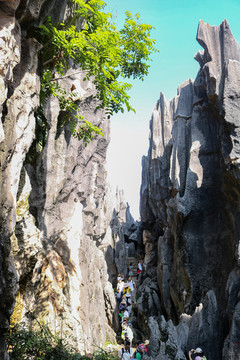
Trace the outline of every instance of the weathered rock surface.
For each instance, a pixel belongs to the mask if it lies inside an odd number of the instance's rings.
[[[184,359],[188,350],[196,346],[203,347],[209,360],[239,358],[239,296],[238,292],[239,224],[239,150],[240,109],[239,104],[240,80],[240,49],[230,30],[228,23],[225,19],[219,27],[213,26],[200,21],[198,30],[197,39],[204,50],[197,53],[195,57],[201,66],[195,81],[189,80],[180,86],[176,97],[168,102],[162,93],[153,113],[150,125],[151,133],[150,144],[148,156],[143,158],[143,166],[141,196],[141,217],[143,224],[143,237],[147,251],[145,259],[146,275],[145,283],[156,279],[160,293],[161,313],[166,321],[168,332],[167,338],[159,341],[159,332],[163,323],[163,317],[154,313],[154,321],[149,323],[150,334],[153,339],[150,343],[152,358],[171,359]],[[169,336],[173,336],[172,345],[167,344]],[[166,351],[170,345],[171,351]],[[154,326],[160,329],[153,330]]]
[[[137,223],[131,215],[129,205],[125,201],[124,196],[124,192],[117,190],[116,195],[116,202],[111,222],[111,226],[113,242],[112,241],[111,247],[108,248],[108,252],[109,256],[115,265],[115,271],[112,275],[113,282],[116,281],[117,274],[121,273],[127,276],[127,258],[136,258],[142,250],[142,242],[140,228],[140,224]],[[110,268],[109,262],[107,261],[109,265],[108,268]]]
[[[106,259],[107,248],[112,245],[112,234],[110,224],[113,213],[113,205],[106,181],[105,161],[107,148],[109,141],[109,120],[103,110],[96,110],[96,102],[93,98],[95,91],[91,81],[83,81],[83,74],[79,75],[79,69],[70,68],[68,74],[60,83],[68,92],[73,84],[81,100],[80,105],[82,113],[89,120],[103,129],[104,137],[97,137],[85,148],[83,144],[71,136],[69,126],[61,127],[59,116],[60,110],[56,99],[50,98],[44,109],[49,127],[47,143],[42,152],[34,162],[29,160],[26,156],[35,136],[35,120],[34,113],[39,104],[40,82],[38,72],[38,54],[40,47],[39,43],[29,35],[28,30],[34,25],[41,23],[50,14],[55,22],[68,15],[67,1],[0,1],[0,93],[1,121],[0,125],[1,155],[1,190],[0,221],[1,225],[0,268],[0,359],[7,359],[2,335],[8,327],[10,318],[17,298],[14,316],[15,321],[22,319],[30,323],[40,317],[55,331],[70,331],[77,347],[81,350],[91,351],[94,345],[104,345],[106,340],[115,341],[115,334],[113,328],[118,326],[113,289],[109,279],[109,271]]]
[[[84,81],[78,70],[71,68],[61,84],[68,91],[74,85],[79,96],[82,114],[104,130],[104,138],[98,137],[86,148],[71,136],[69,126],[60,127],[59,116],[60,110],[56,99],[49,99],[44,109],[49,127],[47,144],[35,162],[25,160],[35,135],[35,122],[34,113],[39,104],[38,43],[28,32],[33,24],[38,24],[50,14],[57,22],[68,15],[67,1],[50,0],[17,1],[0,1],[0,154],[1,167],[0,242],[0,359],[8,359],[2,339],[17,300],[17,310],[14,314],[16,320],[23,318],[31,324],[37,316],[46,320],[54,331],[70,331],[79,350],[92,351],[92,344],[104,345],[105,340],[114,340],[118,322],[112,285],[118,272],[126,273],[126,260],[145,251],[144,272],[140,277],[137,305],[134,321],[142,333],[136,330],[137,335],[150,338],[148,357],[160,359],[185,359],[189,348],[200,346],[205,349],[208,360],[240,358],[239,335],[240,304],[239,273],[240,246],[239,241],[239,146],[240,50],[225,20],[218,28],[200,22],[197,38],[204,50],[196,54],[200,69],[195,81],[189,80],[180,86],[178,96],[167,102],[162,93],[153,113],[149,154],[143,158],[143,178],[141,196],[142,235],[119,191],[115,211],[106,182],[105,160],[109,137],[109,120],[102,109],[95,111],[94,88],[91,82]]]
[[[50,98],[45,105],[44,111],[48,124],[47,142],[40,154],[34,157],[35,120],[34,113],[39,105],[40,82],[38,73],[40,44],[32,37],[32,27],[40,24],[49,14],[54,22],[62,21],[70,12],[67,1],[51,0],[36,0],[32,1],[0,1],[0,108],[1,120],[0,125],[1,169],[0,242],[0,359],[8,359],[3,339],[4,333],[8,327],[11,314],[14,322],[24,320],[31,325],[37,317],[41,319],[55,332],[69,334],[75,346],[81,351],[95,351],[95,345],[103,346],[106,340],[115,342],[114,329],[118,329],[119,324],[113,287],[118,271],[127,274],[126,263],[127,256],[136,256],[137,248],[140,243],[138,227],[123,199],[120,191],[115,205],[107,183],[105,165],[107,148],[110,140],[110,120],[101,109],[96,110],[97,103],[94,95],[96,91],[91,81],[83,81],[84,74],[73,66],[59,83],[68,93],[74,84],[76,97],[83,116],[103,130],[104,137],[97,137],[86,147],[72,136],[68,123],[61,127],[61,116],[58,101],[54,98]]]
[[[1,190],[0,220],[1,226],[0,235],[1,239],[0,260],[0,339],[0,358],[5,359],[5,349],[2,339],[2,335],[9,323],[9,317],[12,312],[16,295],[18,288],[16,272],[14,268],[11,253],[10,237],[15,227],[16,215],[16,203],[18,187],[22,165],[33,138],[35,127],[34,111],[38,105],[39,85],[39,79],[36,73],[37,65],[37,52],[39,49],[39,44],[33,39],[26,39],[21,45],[21,29],[15,18],[15,11],[18,5],[19,1],[1,1],[0,6],[0,41],[1,45],[0,58],[0,95],[1,121],[0,125],[1,155]]]

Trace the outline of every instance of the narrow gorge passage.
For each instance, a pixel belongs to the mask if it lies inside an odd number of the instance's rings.
[[[56,97],[50,95],[42,109],[43,123],[39,124],[40,80],[41,58],[39,54],[41,47],[34,30],[50,16],[56,24],[71,15],[68,0],[0,1],[0,96],[1,100],[0,147],[1,176],[0,229],[0,360],[11,360],[11,348],[7,348],[5,337],[10,325],[23,322],[29,330],[41,319],[54,334],[67,334],[71,346],[81,354],[93,354],[96,348],[121,339],[121,331],[115,293],[118,273],[126,275],[131,262],[134,269],[133,278],[137,285],[131,317],[134,344],[149,341],[144,360],[187,360],[191,349],[202,348],[208,360],[240,360],[240,298],[240,225],[239,147],[240,121],[240,50],[226,19],[217,27],[200,20],[196,38],[201,48],[194,57],[200,65],[195,80],[189,79],[179,86],[177,95],[168,102],[162,92],[153,110],[150,125],[149,152],[142,160],[142,181],[140,195],[140,221],[135,221],[120,191],[114,195],[107,182],[106,161],[111,129],[109,113],[99,106],[96,96],[96,86],[91,78],[86,78],[81,69],[72,64],[57,84],[69,95],[73,87],[79,96],[76,101],[81,103],[81,114],[104,133],[93,137],[87,146],[71,133],[70,124],[62,122],[62,110]],[[139,259],[143,259],[143,271],[136,281],[136,264]],[[40,124],[44,129],[42,143],[37,137]]]
[[[189,79],[179,86],[177,96],[168,102],[162,93],[153,111],[150,126],[150,140],[148,156],[143,156],[140,210],[141,220],[140,224],[141,242],[143,247],[145,272],[138,290],[141,295],[137,300],[137,313],[135,327],[150,341],[147,356],[153,359],[188,359],[190,349],[202,348],[208,360],[219,358],[226,360],[240,359],[238,315],[239,267],[239,181],[238,147],[239,109],[239,75],[240,49],[231,32],[228,22],[224,20],[219,26],[212,26],[200,20],[196,39],[203,48],[194,55],[200,66],[195,80]],[[191,357],[198,356],[193,351]]]

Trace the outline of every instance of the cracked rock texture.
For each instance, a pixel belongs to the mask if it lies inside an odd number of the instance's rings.
[[[177,96],[168,102],[162,93],[153,111],[150,127],[150,144],[148,156],[144,157],[142,162],[141,217],[143,224],[143,242],[145,246],[145,270],[141,282],[144,289],[138,301],[139,310],[148,322],[144,330],[150,338],[149,357],[160,359],[185,359],[189,350],[198,346],[203,348],[208,360],[223,359],[240,359],[239,330],[239,300],[239,241],[240,227],[239,223],[240,177],[239,139],[240,123],[240,49],[231,32],[228,22],[224,20],[220,26],[211,26],[201,20],[198,27],[197,40],[204,49],[195,55],[195,59],[199,62],[200,68],[195,80],[188,80],[179,87]],[[147,313],[142,310],[147,306],[151,310]],[[153,285],[153,280],[158,286],[157,292]],[[156,300],[157,293],[160,301]]]
[[[14,321],[25,320],[29,325],[37,318],[43,319],[55,332],[69,332],[78,350],[93,351],[95,345],[102,346],[106,341],[115,341],[114,327],[118,327],[113,289],[108,277],[114,277],[121,268],[116,266],[114,255],[108,250],[114,248],[111,225],[114,215],[111,195],[106,184],[105,164],[107,147],[110,140],[109,132],[110,122],[103,110],[96,110],[95,89],[91,81],[83,81],[83,76],[78,69],[70,68],[66,77],[61,80],[61,86],[68,91],[74,86],[81,99],[80,105],[82,113],[87,119],[103,129],[104,137],[97,137],[87,147],[71,136],[68,124],[61,128],[59,116],[60,111],[57,99],[50,98],[44,109],[49,128],[47,142],[43,150],[34,161],[29,161],[29,150],[35,136],[35,119],[34,114],[39,104],[40,83],[38,70],[40,45],[32,36],[32,27],[39,25],[49,15],[56,21],[60,21],[68,15],[68,1],[48,0],[36,0],[32,1],[0,1],[0,155],[1,166],[0,227],[0,359],[8,359],[3,339],[3,335],[9,325],[10,317],[13,312]],[[124,247],[125,240],[122,234],[118,233],[118,238],[124,243],[120,247]]]

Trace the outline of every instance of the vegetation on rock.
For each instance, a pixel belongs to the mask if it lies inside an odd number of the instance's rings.
[[[38,328],[29,328],[23,323],[11,326],[7,335],[6,336],[6,340],[8,348],[9,358],[11,360],[24,360],[28,359],[35,360],[86,360],[90,358],[93,360],[114,360],[118,359],[110,352],[98,348],[95,353],[86,355],[81,355],[78,351],[71,347],[65,339],[53,334],[47,326],[38,322]]]
[[[155,40],[151,39],[150,34],[153,26],[146,24],[141,24],[139,14],[134,16],[127,10],[123,29],[118,30],[112,19],[112,14],[103,11],[107,3],[101,0],[72,0],[74,7],[72,15],[67,21],[54,26],[50,18],[38,30],[37,38],[42,43],[41,58],[42,67],[41,74],[41,83],[40,106],[36,114],[37,126],[42,128],[42,132],[37,131],[39,151],[45,145],[48,128],[47,122],[44,116],[43,107],[45,101],[51,95],[58,99],[61,112],[64,113],[62,124],[70,123],[70,129],[73,135],[86,144],[97,134],[103,135],[101,129],[95,126],[81,116],[79,106],[79,99],[73,88],[69,93],[59,85],[59,81],[65,76],[70,64],[79,67],[84,75],[84,80],[91,80],[96,88],[96,96],[99,108],[104,108],[110,114],[119,111],[123,112],[125,106],[128,111],[135,110],[130,106],[128,91],[132,85],[121,80],[128,78],[137,78],[143,80],[144,76],[148,74],[150,56],[153,52],[157,51],[154,46]]]

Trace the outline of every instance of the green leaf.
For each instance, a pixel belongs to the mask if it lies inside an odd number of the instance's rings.
[[[111,13],[104,12],[105,2],[101,0],[89,0],[86,4],[85,0],[72,0],[76,8],[72,18],[55,26],[52,23],[50,17],[40,28],[39,40],[43,46],[41,54],[43,61],[43,70],[41,76],[41,92],[40,97],[41,107],[51,95],[58,99],[61,111],[66,113],[64,124],[69,123],[73,135],[86,144],[98,135],[103,136],[101,129],[92,124],[86,119],[82,119],[75,115],[77,106],[74,102],[74,96],[61,88],[57,79],[64,75],[70,60],[77,66],[86,72],[84,80],[93,79],[97,92],[96,96],[99,102],[97,108],[105,108],[108,113],[112,114],[119,111],[123,112],[125,108],[129,111],[133,111],[128,93],[132,85],[120,81],[125,78],[137,78],[143,80],[148,73],[151,54],[157,51],[154,46],[155,41],[150,35],[153,26],[141,23],[139,13],[134,16],[130,11],[126,11],[126,18],[123,28],[118,30],[113,21],[113,17]],[[74,25],[78,18],[84,19],[81,30]]]

